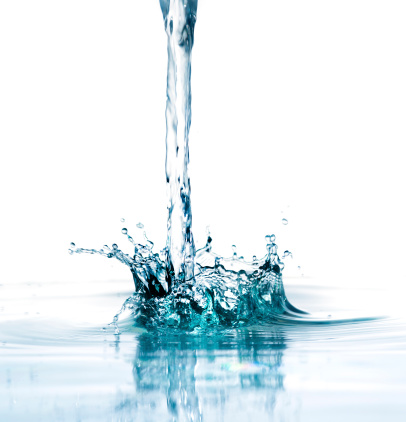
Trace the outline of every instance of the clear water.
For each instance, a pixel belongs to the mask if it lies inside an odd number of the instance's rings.
[[[114,325],[103,325],[131,292],[130,280],[115,280],[110,283],[86,282],[9,285],[1,285],[0,341],[0,421],[244,421],[248,420],[317,422],[322,421],[403,421],[406,410],[406,365],[406,322],[400,319],[384,318],[367,321],[317,324],[305,322],[277,321],[271,324],[257,323],[236,328],[216,329],[199,333],[172,328],[148,330],[135,326],[130,316],[118,322],[121,334],[116,335]],[[302,280],[291,280],[286,287],[290,299],[313,314],[330,312],[333,319],[346,319],[368,302],[389,300],[379,291],[371,297],[371,292],[304,286]]]
[[[191,187],[188,173],[191,114],[191,56],[198,1],[160,0],[168,41],[166,171],[168,190],[168,228],[166,248],[158,253],[139,222],[135,233],[130,233],[124,222],[122,232],[133,251],[127,254],[115,244],[98,249],[87,249],[71,244],[70,254],[90,253],[118,260],[129,268],[136,288],[131,290],[128,281],[123,282],[58,285],[25,284],[18,286],[1,284],[0,333],[0,421],[245,421],[251,419],[277,421],[379,421],[383,420],[404,421],[406,413],[406,330],[405,320],[378,316],[376,311],[361,311],[371,292],[362,292],[354,299],[354,291],[314,288],[291,285],[286,293],[282,278],[283,260],[292,256],[288,250],[279,258],[275,235],[266,236],[266,250],[263,257],[249,260],[239,257],[235,248],[231,257],[225,258],[214,253],[210,232],[203,248],[196,251],[192,231]],[[348,310],[348,301],[354,301],[355,306]],[[377,292],[378,302],[383,300],[382,292]],[[90,314],[93,320],[84,325]]]
[[[237,255],[236,247],[231,258],[225,259],[212,252],[212,237],[208,234],[206,246],[196,252],[192,231],[191,185],[188,174],[189,156],[189,132],[191,121],[191,55],[193,46],[197,7],[197,0],[160,0],[168,43],[167,95],[166,114],[166,178],[168,195],[167,244],[165,249],[159,253],[153,252],[153,244],[144,233],[137,241],[124,226],[122,232],[135,248],[133,254],[126,254],[115,244],[110,247],[106,245],[100,250],[79,248],[72,243],[70,253],[91,253],[117,259],[130,268],[135,284],[135,292],[125,303],[120,314],[116,316],[114,322],[128,311],[137,325],[148,328],[177,327],[192,331],[206,330],[215,327],[233,327],[257,321],[265,322],[287,317],[300,318],[304,313],[293,307],[286,298],[282,280],[283,261],[279,258],[274,234],[266,236],[267,254],[261,259],[254,258],[250,262]],[[286,251],[283,257],[289,257],[290,253]],[[138,229],[144,229],[140,222]]]

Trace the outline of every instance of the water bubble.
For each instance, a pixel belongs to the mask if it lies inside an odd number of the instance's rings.
[[[120,219],[121,222],[125,222],[125,219],[123,218]]]
[[[127,234],[128,230],[127,232],[127,228],[122,228],[122,230],[121,230],[123,234]]]
[[[285,218],[282,219],[282,224],[287,225],[288,224],[288,220]]]
[[[75,243],[71,242],[70,244],[70,248],[73,249],[76,247]]]
[[[136,226],[137,228],[142,229],[144,228],[144,226],[140,221]]]
[[[118,249],[118,245],[117,244],[113,244],[112,246],[113,250],[117,250]]]

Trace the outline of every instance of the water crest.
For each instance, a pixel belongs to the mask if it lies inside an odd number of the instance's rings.
[[[140,241],[135,241],[126,228],[121,231],[134,246],[133,254],[125,254],[115,243],[111,247],[106,245],[101,250],[77,248],[73,243],[69,253],[91,253],[117,259],[130,269],[135,283],[135,293],[123,305],[121,316],[129,312],[136,323],[146,326],[162,327],[173,326],[196,330],[217,326],[237,326],[247,322],[274,321],[282,315],[303,315],[286,300],[282,279],[283,262],[279,257],[274,235],[266,235],[266,255],[258,260],[256,256],[249,262],[238,256],[234,245],[232,258],[224,258],[212,252],[212,237],[208,234],[206,246],[196,251],[192,231],[191,185],[188,173],[189,157],[189,133],[191,121],[191,55],[193,46],[197,7],[197,0],[160,0],[167,40],[168,63],[167,74],[166,131],[166,178],[168,197],[167,241],[165,249],[159,253],[153,252],[153,245],[144,232]],[[290,251],[285,251],[283,258],[291,257]],[[142,231],[143,226],[140,222],[136,227]],[[282,224],[288,224],[285,218]]]

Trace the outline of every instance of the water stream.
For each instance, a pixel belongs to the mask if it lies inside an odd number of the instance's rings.
[[[284,286],[282,278],[286,253],[280,258],[274,234],[266,235],[263,256],[249,260],[239,257],[235,248],[230,258],[215,254],[213,237],[209,232],[204,247],[196,250],[192,232],[191,186],[188,173],[191,114],[191,58],[198,0],[160,0],[168,42],[167,102],[166,113],[166,181],[168,189],[168,227],[166,248],[156,251],[142,224],[130,230],[123,219],[122,235],[132,251],[128,254],[115,243],[95,249],[70,244],[70,254],[91,254],[117,260],[127,267],[133,276],[134,288],[126,280],[110,282],[26,283],[16,286],[2,281],[0,315],[0,421],[123,421],[281,421],[321,422],[328,421],[404,421],[406,388],[406,322],[398,318],[376,318],[381,309],[358,312],[372,292],[315,287],[299,285]],[[390,299],[377,290],[374,301],[379,307]],[[302,311],[289,302],[285,289],[293,303],[309,312]],[[96,322],[85,324],[90,314]],[[355,305],[348,310],[350,300]]]
[[[134,246],[134,255],[125,254],[116,244],[111,246],[105,245],[101,250],[81,248],[72,243],[70,253],[91,253],[117,259],[131,269],[135,285],[135,294],[126,301],[120,314],[131,308],[135,322],[144,326],[162,327],[167,325],[187,328],[191,330],[219,325],[234,326],[257,321],[273,321],[277,315],[301,316],[305,314],[292,306],[286,298],[282,280],[283,263],[278,254],[274,235],[266,235],[266,255],[261,259],[246,261],[237,255],[236,250],[230,259],[226,259],[212,252],[212,238],[209,233],[205,247],[196,251],[192,231],[191,182],[188,175],[189,155],[189,132],[191,121],[191,55],[193,46],[197,7],[197,0],[160,0],[168,43],[167,95],[166,114],[166,179],[168,195],[167,244],[165,249],[159,253],[153,252],[153,244],[144,232],[137,242],[124,226],[122,232]]]

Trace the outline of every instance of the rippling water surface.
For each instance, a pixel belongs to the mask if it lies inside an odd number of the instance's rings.
[[[0,421],[244,421],[252,419],[275,421],[403,421],[406,413],[406,325],[402,318],[380,317],[365,306],[369,304],[377,310],[377,304],[388,300],[382,292],[346,290],[305,286],[303,281],[292,280],[285,288],[291,301],[314,314],[324,315],[324,324],[318,324],[304,319],[300,322],[287,320],[228,329],[217,328],[205,333],[194,333],[179,329],[149,330],[135,327],[132,317],[119,321],[120,335],[114,334],[111,318],[131,292],[131,282],[52,284],[1,285],[0,330]]]

